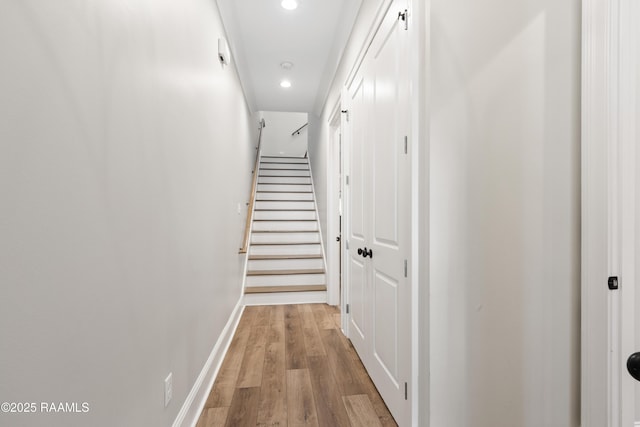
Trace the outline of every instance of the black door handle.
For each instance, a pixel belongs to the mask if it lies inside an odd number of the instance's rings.
[[[358,248],[357,251],[360,256],[361,254],[362,256],[363,252],[362,248]]]
[[[629,356],[627,363],[627,369],[629,373],[632,377],[638,381],[640,381],[640,352],[636,352]]]
[[[373,255],[372,249],[367,250],[366,246],[365,248],[364,246],[363,255],[362,255],[365,259],[368,255],[371,259]]]
[[[337,236],[336,239],[337,242],[340,242],[341,241],[341,237],[339,236]]]

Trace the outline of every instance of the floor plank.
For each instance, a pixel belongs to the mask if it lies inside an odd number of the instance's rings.
[[[383,427],[397,427],[396,423],[367,372],[366,369],[360,360],[354,362],[354,372],[358,377],[366,392]],[[355,350],[352,350],[355,354]]]
[[[251,388],[236,388],[231,405],[229,409],[225,426],[230,427],[255,427],[256,425],[258,407],[260,392],[260,387],[253,387]]]
[[[343,399],[352,427],[382,427],[377,415],[367,395],[354,395],[352,396],[344,396]]]
[[[333,318],[333,311],[331,315],[325,308],[326,304],[311,304],[311,309],[314,315],[317,325],[318,329],[332,329],[336,327]]]
[[[285,341],[286,345],[285,349],[286,361],[286,369],[302,369],[307,367],[304,343],[304,338],[300,316],[297,307],[294,305],[288,305],[284,307],[285,321]]]
[[[337,329],[341,329],[341,315],[339,314],[334,314],[332,315],[335,326]]]
[[[284,324],[283,320],[280,322],[276,321],[270,325],[269,333],[267,338],[267,342],[259,407],[257,419],[257,425],[262,427],[283,426],[287,426],[287,395],[285,361]]]
[[[270,325],[275,325],[273,324],[282,325],[284,328],[284,306],[280,305],[276,306],[273,306],[273,309],[271,313],[270,321]]]
[[[335,329],[321,330],[322,340],[327,349],[332,349],[328,353],[328,363],[336,379],[341,395],[353,395],[367,393],[359,378],[354,371],[355,369],[355,364],[352,356],[344,345],[339,335],[342,333]]]
[[[311,309],[310,305],[298,305],[298,308],[302,322],[305,348],[306,356],[321,356],[326,354],[314,315]]]
[[[220,407],[218,408],[205,408],[203,412],[196,425],[196,427],[224,427],[225,425],[229,407]]]
[[[322,426],[350,426],[350,422],[337,385],[333,376],[326,356],[309,356],[308,359],[309,370],[318,417],[318,423]]]
[[[271,316],[274,310],[275,310],[275,306],[256,306],[259,310],[255,320],[255,325],[259,326],[264,325],[269,325]]]
[[[287,390],[288,412],[288,421],[290,426],[318,426],[318,422],[316,410],[309,373],[307,369],[287,370]]]
[[[327,313],[332,314],[340,313],[340,306],[336,306],[325,304],[323,304],[324,307],[327,312]]]
[[[254,327],[249,337],[237,382],[237,387],[245,388],[254,387],[259,387],[262,382],[262,377],[264,365],[266,341],[268,327],[268,319],[267,322]]]

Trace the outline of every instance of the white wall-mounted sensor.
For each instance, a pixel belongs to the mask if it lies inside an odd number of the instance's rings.
[[[228,65],[230,61],[228,44],[224,38],[219,38],[218,41],[218,55],[219,59],[222,64]]]

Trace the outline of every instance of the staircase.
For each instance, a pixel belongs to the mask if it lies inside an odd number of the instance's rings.
[[[248,261],[245,284],[245,299],[279,293],[296,293],[299,298],[304,294],[314,301],[326,300],[326,287],[324,262],[314,196],[308,161],[307,158],[262,156],[259,163],[256,193],[248,253]]]

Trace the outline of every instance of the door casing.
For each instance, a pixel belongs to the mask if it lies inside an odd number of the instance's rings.
[[[638,425],[635,416],[635,383],[627,373],[625,363],[629,354],[640,349],[635,342],[636,282],[635,261],[638,255],[636,245],[639,210],[637,201],[638,134],[636,124],[639,117],[638,75],[640,60],[637,24],[640,14],[640,7],[632,0],[584,0],[583,4],[582,67],[582,279],[581,419],[583,427],[613,427]],[[620,289],[608,290],[608,277],[618,276]]]

